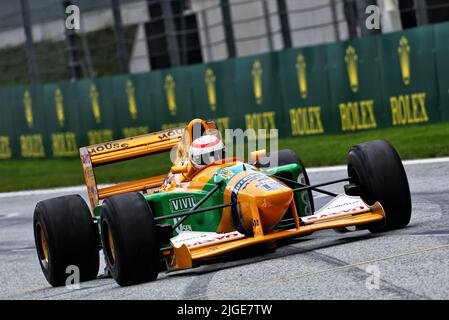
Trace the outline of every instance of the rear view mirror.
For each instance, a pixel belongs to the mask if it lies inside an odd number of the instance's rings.
[[[266,149],[264,149],[260,150],[254,151],[250,153],[250,162],[256,163],[260,159],[267,156],[267,152]]]
[[[180,166],[176,166],[176,165],[171,167],[171,173],[176,174],[183,174],[188,172],[188,166],[186,165]]]

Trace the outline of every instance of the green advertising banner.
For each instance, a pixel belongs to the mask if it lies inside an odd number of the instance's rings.
[[[270,134],[270,129],[278,129],[282,132],[287,132],[288,128],[285,122],[282,114],[279,84],[278,79],[278,55],[273,53],[258,56],[254,56],[236,59],[234,63],[234,80],[233,87],[236,97],[239,114],[239,119],[236,123],[240,129],[254,129],[257,135],[258,129],[266,130],[266,135]],[[232,86],[227,88],[232,91]]]
[[[335,112],[330,108],[326,62],[325,46],[318,46],[301,49],[294,49],[285,51],[279,53],[279,80],[281,91],[284,120],[288,125],[289,130],[285,135],[298,136],[314,135],[335,132]]]
[[[5,87],[0,89],[0,100],[2,105],[0,119],[0,160],[5,159],[9,159],[13,157],[19,157],[21,154],[16,154],[15,150],[19,150],[14,139],[15,135],[14,124],[12,114],[12,108],[11,97],[12,91],[10,87]]]
[[[326,50],[328,65],[328,73],[330,92],[330,101],[332,110],[337,120],[337,130],[341,132],[351,132],[370,129],[374,129],[385,126],[384,110],[381,90],[375,90],[381,87],[380,72],[378,62],[378,37],[365,37],[365,38],[332,44],[327,46]]]
[[[197,65],[191,67],[193,98],[193,102],[196,112],[195,116],[207,120],[214,120],[220,130],[224,138],[224,129],[234,128],[238,127],[238,122],[242,120],[239,113],[234,90],[232,90],[232,85],[234,81],[234,60],[229,60],[231,61],[212,63],[205,65]]]
[[[449,23],[442,24],[434,25],[435,46],[437,78],[438,78],[439,99],[440,109],[441,116],[443,121],[449,121],[449,40]]]
[[[79,151],[80,143],[79,139],[82,135],[81,123],[82,123],[75,93],[72,89],[72,84],[65,82],[66,83],[50,84],[43,86],[44,103],[43,106],[46,117],[46,121],[49,138],[51,145],[51,154],[55,157],[66,157],[77,156]]]
[[[147,93],[148,91],[142,86],[142,82],[136,77],[127,75],[115,77],[112,82],[112,109],[115,115],[116,125],[119,131],[118,136],[127,138],[144,134],[149,133],[151,129],[150,126],[151,120],[150,99],[150,95],[138,95],[137,92]],[[137,91],[136,86],[139,86],[139,91]]]
[[[26,86],[12,86],[0,88],[0,159],[23,158],[76,157],[80,147],[181,126],[196,118],[215,121],[222,132],[226,129],[263,129],[265,136],[272,129],[278,129],[280,137],[302,137],[312,135],[340,133],[449,120],[449,22],[389,34],[366,37],[337,43],[283,51],[216,62],[130,75],[121,75],[97,79]]]
[[[44,107],[43,86],[18,86],[11,88],[10,102],[12,110],[12,120],[15,126],[16,136],[18,147],[17,153],[24,158],[42,158],[47,156],[51,156],[51,149],[48,136],[46,113]]]
[[[83,120],[81,126],[83,135],[80,139],[84,145],[91,145],[113,140],[121,137],[120,129],[116,125],[116,118],[112,101],[112,78],[104,78],[93,81],[89,80],[80,81],[76,83],[78,106],[80,110],[80,115]]]
[[[388,112],[390,116],[387,125],[400,126],[412,124],[435,122],[441,120],[439,110],[437,77],[435,68],[433,26],[428,26],[409,30],[383,35],[380,42],[381,55],[380,59],[382,80],[381,87]]]
[[[147,128],[149,132],[159,131],[161,128],[161,124],[164,119],[168,122],[168,114],[163,119],[158,113],[162,106],[163,97],[160,89],[161,83],[159,72],[152,72],[133,75],[126,81],[126,104],[121,106],[121,107],[125,113],[125,105],[128,109],[128,115],[122,119],[123,124],[119,124],[122,128],[131,127],[127,124],[132,123],[132,127],[141,129],[136,130],[143,131]],[[132,81],[132,89],[128,80]],[[132,122],[127,121],[127,119],[131,118]],[[134,92],[134,102],[133,99],[132,92]],[[135,102],[135,108],[133,105]]]
[[[160,124],[160,129],[166,129],[178,127],[186,125],[193,117],[195,118],[196,111],[193,103],[192,86],[192,76],[189,67],[182,67],[180,68],[170,69],[157,72],[159,80],[154,82],[153,90],[155,91],[153,98],[154,105],[159,107],[155,108],[155,113]]]

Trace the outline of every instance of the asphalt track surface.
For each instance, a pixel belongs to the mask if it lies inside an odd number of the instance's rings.
[[[448,158],[429,162],[407,163],[406,168],[412,192],[413,210],[411,223],[405,229],[374,235],[366,231],[338,234],[331,230],[319,232],[284,244],[276,249],[258,249],[233,255],[232,259],[225,259],[189,270],[159,275],[158,281],[121,289],[110,277],[82,283],[79,290],[50,287],[42,274],[35,252],[32,230],[32,217],[34,206],[39,200],[72,193],[80,188],[21,193],[0,194],[0,299],[449,299],[449,163]],[[344,167],[327,168],[311,171],[310,176],[312,183],[345,177]],[[328,197],[317,197],[316,201],[318,205],[329,201]],[[334,191],[341,191],[341,184],[328,189]],[[379,274],[379,281],[374,280],[373,274]],[[79,192],[85,197],[85,192]]]

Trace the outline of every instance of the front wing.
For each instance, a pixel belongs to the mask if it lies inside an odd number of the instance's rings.
[[[352,226],[357,226],[369,224],[385,220],[385,213],[382,205],[378,202],[371,206],[367,205],[358,197],[353,197],[342,194],[334,199],[313,215],[301,219],[301,223],[292,229],[279,231],[275,230],[271,233],[247,237],[237,231],[224,234],[213,233],[195,232],[182,233],[176,237],[171,239],[171,244],[173,251],[168,261],[169,270],[187,269],[192,268],[193,262],[213,258],[246,247],[267,243],[271,243],[277,240],[297,237],[309,234],[316,231],[328,229],[337,229]]]

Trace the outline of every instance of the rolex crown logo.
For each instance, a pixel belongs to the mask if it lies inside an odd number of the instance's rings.
[[[307,76],[306,71],[307,65],[304,58],[303,54],[299,54],[297,57],[296,70],[297,68],[298,80],[299,90],[302,98],[305,99],[307,98]]]
[[[90,88],[90,92],[91,104],[93,115],[96,122],[97,123],[101,123],[101,112],[99,102],[99,95],[96,87],[93,83]]]
[[[263,71],[261,62],[257,59],[254,64],[252,69],[254,96],[257,104],[262,104],[263,99],[262,84],[262,79]]]
[[[175,116],[176,114],[177,109],[175,91],[175,84],[174,77],[170,74],[168,74],[165,78],[165,82],[164,87],[166,91],[166,97],[169,111],[172,116]]]
[[[216,88],[215,84],[216,82],[216,78],[213,70],[209,68],[208,68],[205,73],[205,81],[207,89],[207,92],[209,104],[212,111],[215,111],[217,106],[216,92]]]
[[[56,114],[58,122],[60,126],[60,127],[64,127],[65,120],[65,116],[63,102],[63,96],[61,91],[59,88],[55,90],[55,100]]]
[[[23,98],[24,106],[25,118],[29,128],[32,128],[34,123],[32,105],[32,100],[30,92],[27,89],[24,94],[24,100]]]
[[[359,87],[358,74],[358,57],[355,50],[352,46],[348,46],[347,50],[346,48],[345,60],[347,67],[347,71],[350,85],[351,89],[353,92],[357,92]]]
[[[409,85],[410,83],[411,76],[410,69],[410,53],[411,49],[408,42],[407,37],[406,39],[404,36],[400,39],[398,51],[400,64],[403,81],[405,85]]]
[[[131,80],[127,80],[126,85],[126,92],[128,99],[128,103],[129,111],[130,115],[133,120],[137,119],[138,115],[137,104],[136,105],[135,93],[135,89]]]

